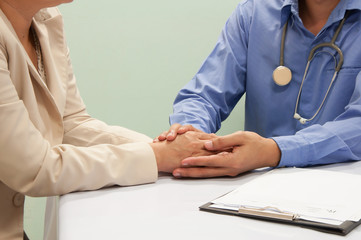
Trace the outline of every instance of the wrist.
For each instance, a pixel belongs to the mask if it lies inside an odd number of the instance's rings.
[[[163,144],[161,142],[159,143],[149,143],[150,147],[151,146],[154,153],[158,170],[160,172],[164,171],[163,166],[163,164],[162,147]]]
[[[265,151],[269,154],[268,159],[269,160],[268,163],[269,167],[277,167],[279,164],[281,157],[281,151],[277,144],[273,139],[269,138],[267,139],[268,143],[268,151]]]

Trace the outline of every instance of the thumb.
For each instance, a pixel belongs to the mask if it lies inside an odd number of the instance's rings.
[[[243,141],[242,132],[237,132],[232,134],[224,136],[221,136],[205,142],[204,145],[207,150],[211,150],[213,151],[217,150],[221,150],[234,147],[235,146],[242,145],[243,143]]]

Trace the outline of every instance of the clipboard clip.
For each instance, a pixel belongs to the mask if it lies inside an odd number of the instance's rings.
[[[299,216],[300,215],[282,211],[279,209],[275,207],[268,206],[261,208],[249,207],[245,206],[241,206],[238,210],[239,213],[253,216],[268,217],[266,218],[280,219],[285,220],[292,221],[299,217]]]

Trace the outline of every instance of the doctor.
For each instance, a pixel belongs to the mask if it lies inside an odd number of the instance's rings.
[[[174,140],[178,134],[182,134],[187,131],[203,131],[209,133],[216,132],[242,96],[246,96],[245,113],[245,131],[217,138],[204,144],[210,150],[229,149],[218,155],[206,157],[192,157],[182,161],[182,167],[172,171],[175,177],[211,177],[227,175],[234,176],[246,171],[262,167],[305,166],[334,163],[361,159],[361,74],[357,75],[361,69],[361,1],[345,0],[246,0],[240,3],[227,22],[214,49],[194,77],[179,93],[174,102],[174,112],[170,117],[171,126],[169,130],[161,134],[157,140]]]

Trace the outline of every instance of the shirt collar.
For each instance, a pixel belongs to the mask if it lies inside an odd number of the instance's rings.
[[[361,12],[361,1],[349,0],[341,0],[340,2],[333,11],[330,16],[327,22],[325,27],[329,26],[334,23],[341,20],[344,17],[346,10],[360,10]],[[284,2],[281,8],[281,23],[280,27],[282,27],[289,18],[291,14],[295,16],[297,18],[299,18],[299,15],[298,0],[284,0]]]
[[[351,10],[356,10],[360,11],[361,9],[361,1],[349,0],[341,0],[340,2],[333,11],[330,16],[327,22],[325,27],[327,27],[334,23],[339,21],[344,18],[346,11]]]
[[[281,8],[281,23],[280,27],[282,27],[289,18],[291,14],[298,16],[298,0],[285,0]]]

